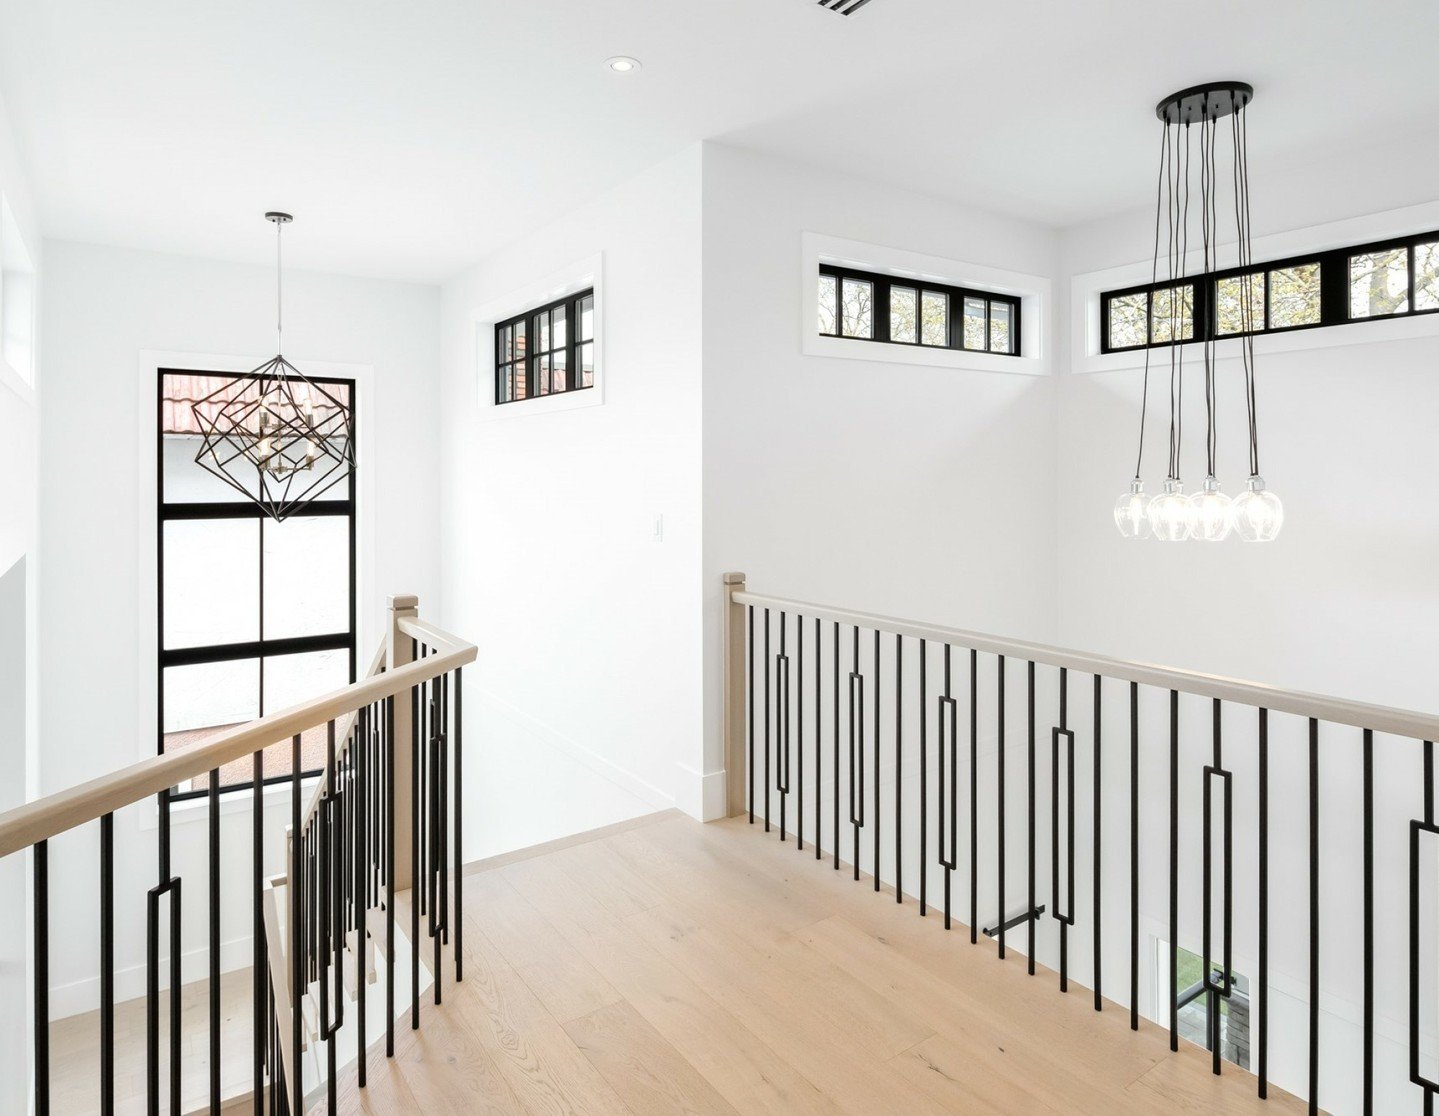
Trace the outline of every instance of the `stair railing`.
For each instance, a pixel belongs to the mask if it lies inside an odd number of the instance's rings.
[[[1075,968],[1089,982],[1095,1011],[1105,1010],[1107,992],[1127,1007],[1132,1030],[1147,1016],[1168,1030],[1170,1050],[1178,1051],[1184,998],[1203,1001],[1213,1074],[1222,1072],[1221,1016],[1239,1011],[1259,1097],[1284,1089],[1335,1111],[1432,1111],[1439,1085],[1433,1035],[1439,927],[1428,925],[1434,899],[1423,847],[1439,837],[1433,760],[1439,717],[749,592],[743,574],[726,574],[723,712],[728,811],[841,868],[929,914],[937,881],[945,930],[967,916],[969,943],[992,937],[999,958],[1022,950],[1029,976],[1042,956],[1067,993]],[[1197,998],[1179,970],[1185,941],[1199,957]],[[1322,948],[1332,940],[1342,962],[1321,968]],[[1144,845],[1162,847],[1165,872],[1155,873],[1158,858],[1141,856]],[[1278,1058],[1270,1042],[1271,1023],[1286,1040]],[[1235,958],[1255,966],[1241,988]],[[1148,896],[1165,914],[1141,917]],[[1328,1037],[1321,1042],[1321,997]]]
[[[416,597],[391,597],[387,637],[366,678],[342,689],[218,733],[198,745],[160,755],[0,814],[0,859],[30,849],[33,926],[33,1088],[36,1114],[51,1112],[50,999],[50,840],[95,824],[100,836],[99,1070],[95,1086],[102,1113],[116,1110],[115,813],[153,796],[157,802],[157,884],[146,893],[146,1099],[148,1112],[182,1112],[181,938],[182,880],[172,860],[170,797],[177,785],[208,776],[208,939],[205,958],[209,1013],[208,1101],[211,1112],[221,1108],[220,899],[222,893],[219,768],[251,757],[253,960],[253,1110],[299,1114],[309,1107],[303,1059],[306,1042],[305,1000],[316,1002],[328,1071],[324,1076],[329,1110],[336,1104],[336,1037],[345,1019],[344,966],[348,958],[356,995],[357,1077],[365,1084],[365,992],[376,947],[384,952],[387,969],[387,1055],[394,1055],[395,891],[412,890],[412,1026],[419,1026],[419,915],[425,912],[434,944],[434,996],[439,1003],[441,946],[454,933],[455,979],[462,979],[460,956],[462,848],[462,668],[476,659],[476,647],[419,619]],[[264,755],[288,747],[291,820],[285,839],[286,872],[265,876]],[[325,733],[326,761],[307,806],[303,795],[302,735],[317,728]],[[167,1083],[161,1083],[161,988],[168,992]],[[168,963],[161,972],[162,902]]]

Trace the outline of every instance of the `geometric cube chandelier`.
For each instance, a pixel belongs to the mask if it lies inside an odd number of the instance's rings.
[[[1133,480],[1113,507],[1114,521],[1123,537],[1215,541],[1234,536],[1247,541],[1272,541],[1283,524],[1283,505],[1260,476],[1256,408],[1254,344],[1255,305],[1264,306],[1260,277],[1247,272],[1252,261],[1246,109],[1253,97],[1253,87],[1241,82],[1220,82],[1184,89],[1160,101],[1155,111],[1163,126],[1154,227],[1154,237],[1138,452]],[[1231,502],[1216,476],[1218,402],[1214,330],[1205,328],[1200,349],[1206,401],[1205,477],[1201,490],[1186,496],[1181,476],[1185,343],[1193,337],[1195,304],[1209,306],[1211,299],[1193,299],[1193,283],[1218,270],[1219,184],[1232,183],[1237,264],[1241,270],[1237,336],[1248,419],[1248,476],[1244,492]],[[1170,414],[1167,471],[1162,492],[1152,499],[1144,492],[1142,474],[1151,353],[1156,348],[1167,349],[1170,368]],[[1228,169],[1218,164],[1220,120],[1229,119],[1227,142],[1233,156]],[[1192,245],[1201,251],[1197,275],[1188,269]],[[1191,207],[1191,177],[1199,178],[1199,206]],[[1197,147],[1198,175],[1192,164]]]
[[[272,359],[191,405],[203,435],[195,462],[255,502],[274,520],[281,521],[347,478],[355,463],[352,411],[335,396],[307,379],[279,353]],[[281,228],[293,218],[286,213],[270,212],[264,216],[276,226],[277,274],[277,351],[282,334],[282,275],[280,247]]]

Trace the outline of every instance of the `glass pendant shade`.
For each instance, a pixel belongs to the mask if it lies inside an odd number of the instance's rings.
[[[1234,530],[1240,538],[1246,541],[1262,542],[1271,541],[1276,538],[1283,524],[1283,506],[1277,495],[1266,489],[1262,477],[1250,476],[1247,486],[1247,490],[1234,500],[1232,511]]]
[[[1176,479],[1170,479],[1165,482],[1163,493],[1150,502],[1148,509],[1149,525],[1154,536],[1163,541],[1184,541],[1192,536],[1194,524],[1194,509],[1189,499],[1184,495],[1182,482]]]
[[[1189,498],[1193,513],[1193,538],[1204,541],[1222,541],[1229,535],[1232,528],[1232,501],[1220,489],[1219,482],[1212,476],[1205,480],[1202,490]]]
[[[1135,479],[1131,484],[1129,492],[1122,495],[1115,504],[1113,513],[1116,525],[1121,535],[1126,538],[1148,538],[1151,532],[1148,516],[1148,508],[1151,501],[1149,496],[1143,492],[1143,483]]]

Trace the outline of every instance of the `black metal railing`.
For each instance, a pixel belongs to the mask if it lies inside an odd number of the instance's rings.
[[[198,1065],[182,1058],[185,1036],[182,895],[196,893],[176,865],[171,810],[176,771],[195,761],[173,754],[0,816],[0,857],[30,848],[32,856],[34,1096],[38,1116],[52,1112],[51,945],[71,929],[53,919],[51,883],[64,873],[84,873],[84,863],[55,859],[50,839],[96,823],[99,831],[100,924],[97,1080],[93,1082],[100,1112],[108,1114],[133,1097],[116,1096],[116,918],[127,914],[115,890],[115,812],[128,802],[125,786],[171,778],[158,795],[156,883],[145,894],[145,1106],[150,1113],[184,1111],[186,1084],[198,1091],[194,1075],[203,1071],[205,1102],[213,1112],[237,1099],[224,1094],[221,1071],[227,1037],[222,1024],[221,903],[243,895],[253,908],[252,1002],[250,1098],[256,1115],[306,1112],[320,1099],[334,1113],[341,1062],[337,1042],[347,1026],[353,1038],[357,1084],[364,1087],[367,1063],[367,991],[372,956],[384,954],[386,1056],[395,1051],[396,888],[410,890],[411,1027],[419,1027],[421,918],[433,947],[429,969],[435,1004],[442,1002],[443,946],[453,946],[454,980],[462,981],[462,665],[474,659],[474,649],[418,622],[412,611],[395,625],[415,661],[385,669],[321,702],[344,706],[351,690],[373,698],[315,726],[303,721],[304,707],[282,711],[200,747],[217,760],[209,773],[204,861],[207,926],[203,951],[208,1058]],[[223,876],[220,764],[235,761],[228,740],[273,740],[253,754],[249,840],[252,869],[245,883]],[[288,868],[277,876],[265,874],[266,856],[274,861],[280,834],[265,819],[265,753],[289,748],[289,827],[283,843]],[[302,732],[323,725],[327,759],[308,811],[304,796],[315,780],[302,774]],[[117,803],[79,823],[72,822],[77,799]],[[396,871],[397,839],[409,845],[409,864]],[[307,1034],[306,1000],[313,1006],[316,1033]],[[352,974],[353,999],[346,995],[346,972]]]
[[[1061,993],[1077,977],[1089,982],[1095,1011],[1106,1010],[1104,978],[1119,967],[1133,1030],[1147,1017],[1168,1028],[1171,1049],[1178,1050],[1181,999],[1205,1000],[1213,1073],[1222,1073],[1219,1006],[1239,995],[1253,1024],[1256,1090],[1265,1098],[1272,1082],[1333,1111],[1432,1111],[1437,1085],[1424,1041],[1433,1042],[1423,970],[1434,963],[1439,929],[1426,925],[1421,850],[1425,834],[1439,835],[1434,815],[1433,743],[1439,718],[751,594],[737,575],[727,575],[732,685],[744,692],[727,701],[730,746],[744,780],[741,814],[840,867],[930,914],[934,873],[940,874],[943,927],[952,927],[954,890],[968,883],[970,943],[991,935],[1000,959],[1014,946],[1055,970]],[[1343,1002],[1346,989],[1328,990],[1338,970],[1357,979],[1356,1041],[1321,1040],[1321,997]],[[1408,847],[1408,909],[1395,894],[1386,912],[1376,910],[1376,833],[1387,848]],[[1303,1056],[1288,1042],[1279,1063],[1270,1041],[1276,960],[1286,974],[1284,1003],[1301,1000]],[[1321,802],[1335,843],[1356,835],[1355,893],[1321,904],[1321,886],[1351,885],[1341,856],[1321,853]],[[1407,1022],[1407,1076],[1376,1070],[1375,1035],[1393,1035]],[[1400,792],[1375,809],[1376,731],[1387,738],[1382,763],[1389,787],[1422,785],[1422,816]],[[1408,950],[1379,951],[1375,932],[1408,914]],[[1361,954],[1320,962],[1331,930],[1363,941]],[[1202,988],[1185,988],[1178,968],[1186,943],[1198,954]],[[1164,872],[1141,854],[1163,824]],[[1235,985],[1241,938],[1253,975],[1242,993]],[[1128,887],[1106,890],[1105,867],[1127,869]],[[1270,889],[1273,856],[1283,857],[1283,886]],[[1284,931],[1276,940],[1270,915],[1283,903]],[[1023,817],[1012,767],[1023,764]],[[1398,1067],[1399,1040],[1391,1042],[1384,1067]],[[1050,744],[1047,757],[1036,746],[1046,719]],[[1128,804],[1128,819],[1103,812],[1121,802]],[[1270,827],[1276,808],[1286,817],[1282,831]],[[1076,939],[1089,946],[1087,960],[1074,953]],[[1010,909],[1017,881],[1024,908]],[[968,758],[959,739],[967,718]],[[1357,908],[1363,932],[1350,935]]]

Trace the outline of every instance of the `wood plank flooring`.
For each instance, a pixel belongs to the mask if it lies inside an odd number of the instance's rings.
[[[445,974],[442,1007],[425,998],[419,1031],[403,1027],[393,1061],[371,1051],[368,1088],[356,1089],[353,1069],[340,1075],[342,1111],[380,1113],[1003,1113],[1296,1112],[1303,1106],[1276,1090],[1259,1102],[1251,1076],[1230,1066],[1216,1079],[1204,1051],[1186,1045],[1171,1054],[1166,1031],[1149,1024],[1131,1033],[1124,1008],[1093,1012],[1091,995],[1077,986],[1061,996],[1053,978],[1027,977],[1023,957],[999,962],[992,944],[969,945],[967,930],[944,931],[941,917],[919,918],[912,903],[898,904],[736,820],[705,825],[668,813],[650,823],[489,866],[465,879],[465,982]]]

